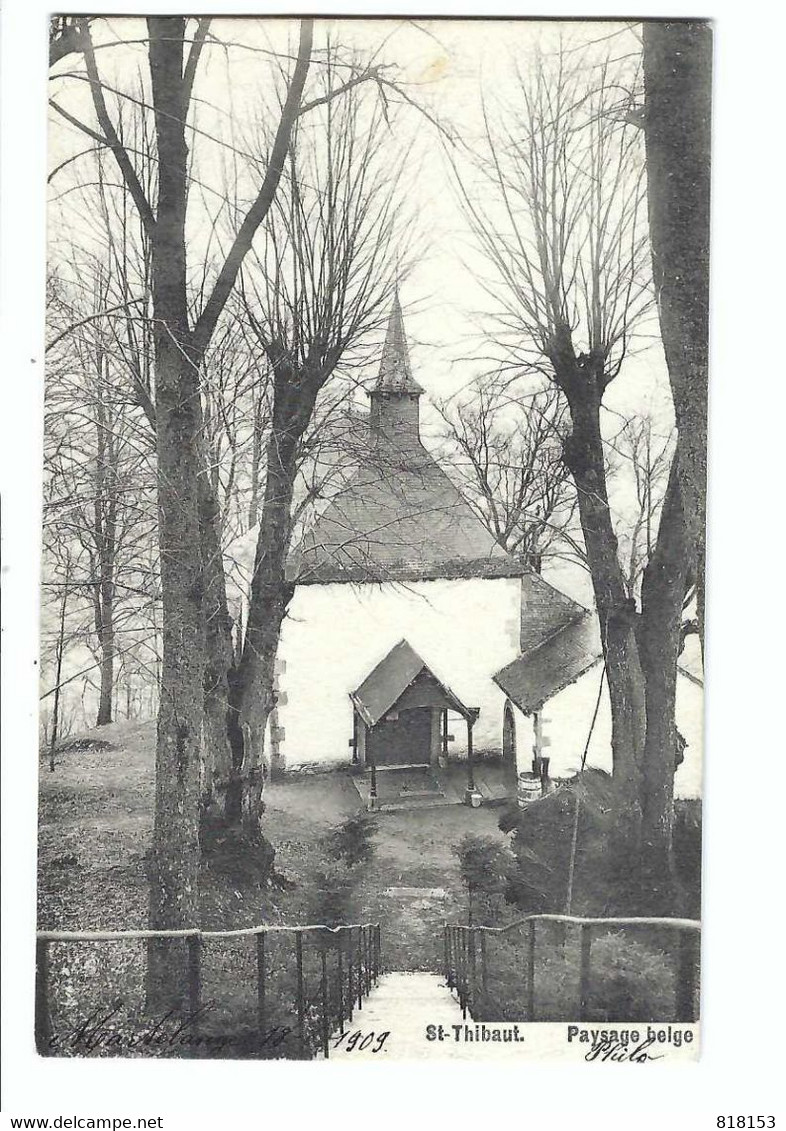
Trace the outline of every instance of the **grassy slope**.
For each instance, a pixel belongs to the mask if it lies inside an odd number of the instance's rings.
[[[146,926],[145,856],[151,839],[155,729],[154,723],[119,723],[90,732],[83,738],[112,743],[111,749],[73,749],[60,752],[54,775],[41,763],[39,862],[39,923],[42,928],[88,929],[139,928]],[[444,917],[463,917],[464,904],[452,847],[466,831],[497,834],[498,811],[454,806],[378,815],[375,858],[365,868],[353,902],[353,918],[381,921],[387,968],[430,968],[438,956]],[[208,873],[202,880],[202,925],[207,928],[248,926],[261,922],[308,922],[308,881],[323,857],[318,841],[327,828],[360,809],[360,801],[349,776],[339,773],[271,784],[266,791],[265,831],[277,850],[277,866],[296,882],[293,891],[257,890]]]

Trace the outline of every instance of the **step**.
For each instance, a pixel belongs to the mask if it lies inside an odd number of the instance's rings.
[[[383,974],[360,1010],[355,1010],[352,1022],[344,1023],[348,1035],[359,1032],[366,1036],[373,1031],[375,1038],[366,1049],[349,1049],[346,1038],[337,1045],[339,1034],[334,1034],[331,1043],[330,1058],[350,1061],[417,1058],[450,1056],[452,1050],[446,1047],[439,1049],[425,1039],[428,1024],[448,1026],[462,1023],[461,1009],[443,979],[436,974],[415,972],[398,972]],[[389,1033],[378,1053],[373,1051],[380,1033]]]

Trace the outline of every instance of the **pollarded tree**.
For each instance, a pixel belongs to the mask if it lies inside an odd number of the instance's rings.
[[[147,67],[143,108],[153,110],[157,174],[153,193],[141,181],[135,154],[122,140],[109,107],[94,40],[100,21],[83,19],[54,25],[49,54],[58,61],[75,52],[84,61],[84,73],[64,75],[60,83],[88,83],[95,122],[86,124],[75,110],[52,98],[53,111],[113,155],[125,189],[138,212],[149,246],[155,380],[155,416],[163,633],[163,654],[156,762],[156,796],[150,892],[150,923],[153,928],[186,928],[196,923],[203,752],[206,741],[210,768],[227,767],[227,735],[219,725],[225,678],[234,658],[220,550],[220,512],[207,469],[201,391],[205,357],[258,230],[270,213],[287,167],[294,128],[313,112],[369,83],[388,105],[396,93],[382,66],[350,56],[326,89],[321,58],[314,59],[312,20],[301,20],[296,47],[262,54],[272,62],[268,77],[278,76],[277,103],[265,153],[245,158],[244,183],[251,190],[216,205],[231,225],[231,235],[217,254],[219,264],[204,277],[196,303],[191,301],[188,219],[202,168],[194,153],[205,139],[216,140],[196,120],[207,104],[193,95],[203,53],[213,43],[210,18],[148,17],[143,49]],[[336,365],[347,323],[323,324],[305,356],[278,338],[271,341],[271,363],[281,392],[273,422],[285,437],[287,447],[294,443],[321,372]],[[151,1004],[179,1003],[185,984],[185,948],[178,943],[162,942],[151,945],[148,964],[148,994]],[[260,531],[260,556],[274,564],[283,560],[288,532],[283,481],[270,455],[265,491],[270,500],[270,521]],[[249,836],[261,842],[261,740],[243,753],[244,823]],[[337,232],[336,264],[363,217],[358,213]],[[370,249],[364,265],[372,274],[378,259]],[[311,74],[320,82],[312,97],[306,86]],[[201,228],[216,229],[216,215]],[[270,698],[264,688],[259,692],[263,705]],[[218,709],[205,712],[206,697]],[[250,729],[259,738],[259,720]]]
[[[562,449],[577,492],[579,514],[600,625],[611,702],[613,769],[618,801],[616,827],[629,906],[668,907],[676,736],[675,713],[676,677],[684,596],[691,581],[676,459],[672,462],[656,540],[642,579],[640,611],[628,590],[609,498],[602,417],[607,389],[618,379],[633,338],[652,306],[642,135],[629,110],[639,79],[627,59],[620,64],[560,44],[552,55],[538,54],[518,71],[515,102],[493,117],[487,113],[483,158],[476,168],[483,195],[466,175],[462,180],[463,198],[480,245],[495,275],[489,290],[501,300],[499,341],[516,363],[545,375],[565,396],[571,421]]]
[[[308,121],[293,131],[285,177],[243,276],[246,318],[267,359],[272,378],[270,420],[259,527],[242,652],[229,674],[230,734],[233,755],[232,788],[227,797],[227,816],[255,822],[260,805],[265,728],[273,705],[274,662],[283,618],[295,587],[285,572],[295,517],[295,485],[308,455],[313,463],[314,419],[325,429],[325,417],[315,417],[318,402],[334,375],[343,375],[345,384],[366,353],[366,344],[388,316],[404,234],[400,180],[407,167],[406,151],[393,162],[385,144],[392,113],[370,107],[360,88],[349,90],[339,102],[330,98],[338,57],[329,47],[321,68],[322,103]]]
[[[96,123],[86,123],[58,102],[53,103],[57,113],[111,152],[149,240],[155,376],[155,412],[163,619],[163,655],[156,763],[156,798],[150,892],[150,924],[155,928],[190,927],[197,921],[198,839],[207,641],[206,596],[212,583],[205,575],[205,563],[215,561],[217,506],[205,470],[200,376],[203,360],[256,232],[271,207],[284,167],[292,131],[303,106],[303,94],[312,60],[313,21],[302,21],[296,51],[285,77],[285,88],[271,146],[250,204],[237,219],[233,237],[198,312],[190,310],[186,227],[190,187],[189,144],[194,126],[193,87],[212,21],[159,16],[148,18],[146,50],[158,172],[154,200],[140,179],[134,153],[123,144],[109,110],[94,43],[95,21],[78,20],[54,31],[49,54],[66,47],[82,58]],[[149,951],[148,986],[150,1003],[179,1002],[185,986],[185,949],[180,945],[154,944]]]

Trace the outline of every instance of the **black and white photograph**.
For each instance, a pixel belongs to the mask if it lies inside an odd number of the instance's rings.
[[[122,4],[54,12],[41,0],[7,0],[0,15],[0,540],[2,600],[2,1127],[94,1131],[336,1126],[490,1128],[673,1131],[779,1128],[782,977],[780,891],[782,639],[779,532],[783,401],[776,347],[782,293],[778,106],[783,18],[759,5],[694,7],[393,5],[386,0],[255,5]]]
[[[40,1057],[340,1060],[456,1059],[689,1060],[699,1056],[712,34],[707,20],[382,19],[63,15],[50,17],[46,339],[42,482],[39,767],[35,1041]]]

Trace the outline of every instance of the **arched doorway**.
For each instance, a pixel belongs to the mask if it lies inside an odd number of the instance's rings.
[[[514,790],[517,780],[516,745],[516,729],[515,718],[512,703],[508,700],[505,704],[503,716],[502,748],[503,752],[503,762],[506,785]]]

